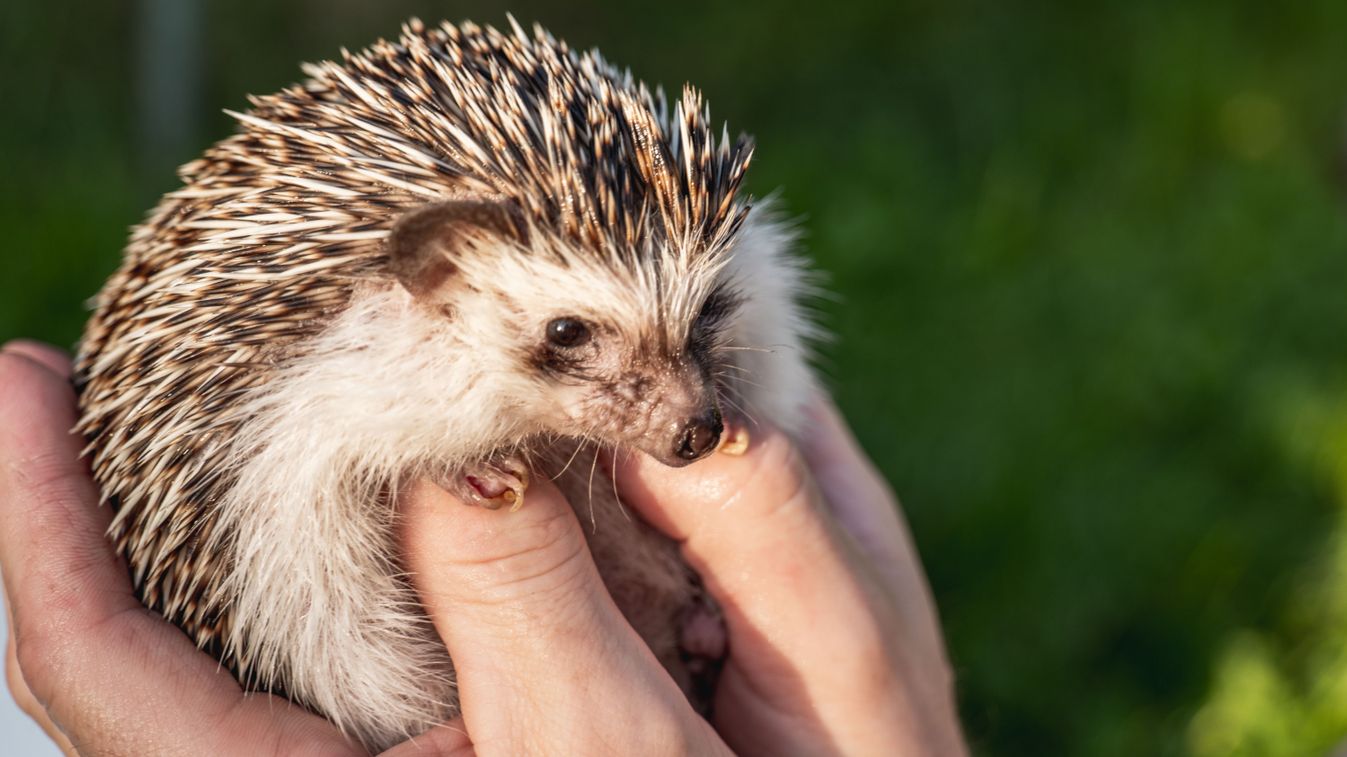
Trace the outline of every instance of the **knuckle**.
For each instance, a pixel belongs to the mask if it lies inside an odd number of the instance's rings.
[[[13,640],[7,645],[5,667],[6,685],[12,697],[22,706],[26,697],[30,695],[27,684],[20,669]]]
[[[782,435],[776,434],[766,440],[752,459],[753,466],[735,489],[727,493],[724,505],[729,506],[737,504],[750,507],[753,515],[764,518],[807,510],[814,504],[813,484],[794,445]]]
[[[59,677],[63,645],[57,642],[50,631],[43,629],[22,629],[15,627],[13,666],[7,665],[7,682],[12,693],[18,698],[16,687],[20,687],[31,696],[40,697],[42,692],[48,689],[52,681]]]
[[[474,539],[457,555],[453,557],[455,563],[465,566],[478,566],[489,565],[496,569],[529,564],[536,560],[550,556],[571,540],[570,527],[566,514],[560,512],[541,518],[532,518],[525,522],[510,523],[499,529],[493,529],[482,538]]]
[[[482,597],[488,601],[507,602],[524,597],[568,592],[584,574],[581,570],[587,552],[582,539],[558,526],[559,518],[526,530],[515,543],[512,550],[498,555],[492,562],[488,582],[483,587]]]
[[[13,630],[14,658],[20,679],[39,700],[47,702],[56,690],[85,675],[97,659],[104,640],[110,636],[120,640],[113,646],[122,647],[121,639],[128,631],[126,613],[117,613],[91,624],[76,611],[53,606],[34,608],[17,608]]]
[[[16,354],[7,351],[0,354],[0,388],[8,388],[22,380],[26,373],[32,370],[27,360]],[[9,404],[3,400],[0,400],[0,405]],[[0,397],[9,396],[7,392],[0,395]]]
[[[847,683],[847,688],[859,702],[878,702],[889,701],[902,686],[903,680],[889,631],[876,625],[864,625],[856,629],[848,643],[851,650],[848,660],[835,669]]]
[[[588,575],[588,550],[571,513],[567,508],[509,526],[493,533],[468,554],[458,554],[454,559],[459,588],[465,595],[462,599],[478,604],[491,605],[514,603],[524,599],[536,601],[541,597],[566,595],[574,591]]]
[[[56,377],[30,358],[7,351],[0,354],[0,424],[13,423],[16,416],[21,416],[28,408],[30,399],[34,396],[47,396],[58,383]],[[62,390],[73,399],[70,388],[62,386]]]
[[[648,710],[641,712],[632,712],[631,717],[642,721],[640,740],[636,745],[636,753],[651,755],[688,755],[709,753],[705,739],[697,724],[682,716],[684,709],[680,706],[662,708],[663,716],[651,720]]]
[[[79,499],[79,493],[75,481],[83,472],[77,460],[59,451],[39,449],[13,462],[11,472],[18,491],[27,496],[30,501],[30,516],[38,516],[48,501],[70,502]]]
[[[36,698],[25,681],[17,664],[12,658],[6,664],[6,683],[11,696],[19,709],[30,717],[39,722],[46,718],[46,710]]]

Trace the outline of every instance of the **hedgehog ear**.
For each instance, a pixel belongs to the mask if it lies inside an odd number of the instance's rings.
[[[458,269],[454,259],[475,239],[486,235],[519,242],[526,241],[523,225],[505,204],[486,201],[446,201],[425,206],[409,212],[398,220],[387,238],[388,269],[411,294],[418,298],[430,296],[445,285]]]

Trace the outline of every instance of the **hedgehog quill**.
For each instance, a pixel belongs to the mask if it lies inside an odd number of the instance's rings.
[[[101,292],[76,360],[81,422],[94,475],[115,517],[109,533],[143,599],[224,663],[247,688],[281,693],[378,750],[457,714],[452,664],[401,569],[392,529],[398,490],[425,475],[478,506],[525,506],[530,475],[552,477],[584,518],[594,561],[619,607],[675,679],[691,693],[708,667],[680,647],[681,624],[708,601],[670,540],[622,512],[612,488],[591,480],[599,449],[638,449],[669,465],[685,465],[714,452],[725,430],[756,417],[798,433],[801,407],[815,385],[805,354],[814,329],[801,304],[810,280],[788,228],[740,193],[751,144],[714,132],[700,95],[688,86],[673,105],[593,52],[578,53],[537,26],[530,34],[510,19],[510,30],[409,21],[399,37],[335,61],[304,66],[304,83],[252,101],[236,132],[181,169],[182,181],[132,234],[122,265]]]

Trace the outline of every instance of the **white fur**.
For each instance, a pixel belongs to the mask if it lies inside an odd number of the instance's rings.
[[[807,288],[805,271],[788,250],[792,235],[783,226],[755,210],[724,269],[633,271],[631,280],[619,281],[612,271],[516,254],[479,257],[465,275],[496,282],[511,295],[504,301],[481,295],[456,311],[453,320],[416,303],[399,286],[370,284],[357,291],[348,309],[246,403],[250,420],[233,446],[238,481],[220,507],[233,541],[225,546],[234,566],[223,587],[234,620],[226,641],[264,684],[283,680],[291,693],[376,749],[420,732],[457,711],[448,657],[405,583],[397,579],[390,525],[397,485],[418,474],[454,472],[549,429],[525,417],[535,386],[503,345],[539,330],[550,312],[580,309],[605,311],[626,322],[649,327],[661,319],[684,320],[719,277],[728,277],[746,298],[730,331],[731,359],[748,373],[734,390],[755,417],[797,430],[801,407],[814,385],[805,357],[811,326],[798,301]],[[607,480],[594,484],[596,505],[587,502],[583,476],[558,481],[587,521],[594,506],[591,550],[629,618],[662,657],[671,659],[672,616],[663,610],[642,615],[641,602],[686,603],[692,592],[672,547],[636,522],[618,523]]]
[[[738,387],[756,420],[776,425],[794,435],[802,430],[804,408],[818,388],[809,363],[811,345],[823,337],[801,301],[815,293],[812,273],[794,251],[797,240],[796,229],[777,215],[769,200],[751,210],[724,273],[745,297],[732,329],[730,344],[737,365],[746,371],[745,380]]]

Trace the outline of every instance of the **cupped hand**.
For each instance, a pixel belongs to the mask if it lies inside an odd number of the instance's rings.
[[[6,683],[17,702],[67,754],[97,755],[272,754],[348,755],[360,752],[326,721],[271,696],[245,696],[230,674],[192,644],[184,634],[145,607],[134,596],[125,565],[114,554],[104,534],[112,513],[102,507],[89,474],[79,456],[81,444],[70,432],[76,416],[68,359],[56,350],[32,343],[8,344],[0,355],[0,563],[10,624],[6,663]]]

